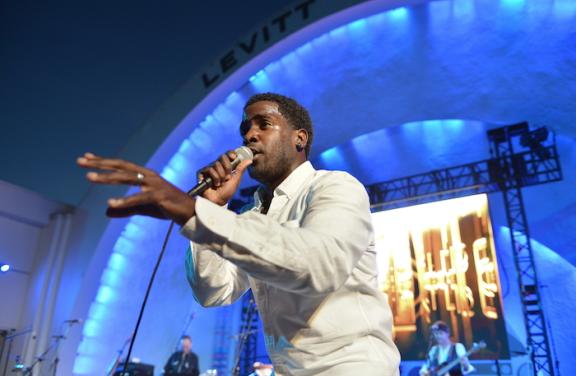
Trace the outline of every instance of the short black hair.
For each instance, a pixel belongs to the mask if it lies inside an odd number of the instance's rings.
[[[308,137],[307,143],[305,149],[305,153],[308,158],[313,140],[313,125],[308,111],[294,99],[280,94],[272,93],[259,93],[261,94],[256,94],[249,98],[244,107],[244,109],[257,102],[266,101],[277,102],[279,111],[288,121],[288,122],[295,130],[303,129],[307,131]]]
[[[192,341],[191,337],[188,335],[182,335],[180,339],[180,340],[184,340],[187,339],[191,341]]]
[[[436,330],[443,331],[447,333],[450,333],[450,329],[448,325],[443,321],[435,321],[430,327],[431,330]]]

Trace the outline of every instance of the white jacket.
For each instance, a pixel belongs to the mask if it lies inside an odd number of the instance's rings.
[[[377,289],[377,265],[369,202],[365,189],[355,178],[344,172],[316,170],[308,161],[293,171],[276,189],[267,215],[260,213],[261,203],[257,194],[254,209],[239,215],[201,198],[196,203],[196,214],[180,231],[194,243],[187,257],[187,275],[196,299],[204,306],[218,306],[234,303],[248,288],[252,289],[264,327],[267,350],[278,374],[299,376],[312,375],[398,375],[399,355],[391,335],[392,318],[386,295]]]

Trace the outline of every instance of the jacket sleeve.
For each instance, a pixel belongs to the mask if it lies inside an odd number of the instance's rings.
[[[187,278],[194,294],[196,301],[204,307],[219,306],[231,304],[237,300],[249,287],[248,279],[247,275],[233,264],[215,253],[192,243],[187,252],[186,261],[186,268]]]
[[[198,199],[196,206],[197,215],[182,228],[181,233],[203,248],[212,252],[227,275],[238,275],[241,271],[254,278],[262,280],[280,289],[302,294],[326,294],[339,288],[347,279],[373,240],[372,227],[368,196],[363,186],[349,174],[333,172],[319,179],[308,193],[303,216],[299,220],[282,223],[265,215],[253,211],[238,215],[202,199]]]

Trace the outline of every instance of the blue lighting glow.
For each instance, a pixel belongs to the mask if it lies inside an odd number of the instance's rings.
[[[243,107],[243,98],[238,92],[234,91],[233,92],[229,94],[225,100],[225,104],[228,106],[237,106],[238,104]]]
[[[113,250],[116,252],[127,255],[132,254],[134,250],[134,243],[130,240],[123,236],[120,236],[114,245]],[[126,231],[130,234],[134,234],[130,231]],[[133,238],[133,235],[129,237]]]
[[[100,331],[100,325],[98,321],[88,319],[85,323],[83,327],[83,335],[87,337],[96,337]]]
[[[126,257],[123,255],[119,253],[113,253],[110,257],[108,264],[108,267],[114,271],[118,271],[122,270],[126,268],[128,262]]]
[[[121,287],[123,280],[122,276],[121,269],[114,270],[109,268],[107,268],[103,273],[101,280],[103,284],[109,286],[113,288]]]
[[[192,132],[191,136],[188,138],[193,145],[201,150],[211,150],[213,147],[213,140],[209,133],[204,129],[200,128],[196,128],[196,130]]]
[[[233,111],[229,105],[219,105],[214,112],[214,116],[218,121],[219,123],[227,125],[229,127],[234,127],[240,124],[240,111]]]
[[[474,0],[461,0],[452,3],[453,5],[453,16],[456,18],[461,19],[464,17],[475,15],[474,14],[475,7]]]
[[[174,170],[174,171],[181,172],[185,169],[188,163],[187,161],[181,154],[177,153],[171,159],[169,163],[170,168]]]
[[[107,319],[107,315],[108,309],[109,308],[104,305],[97,302],[92,302],[91,306],[90,307],[89,314],[88,316],[92,319],[100,321]]]
[[[506,13],[511,19],[523,17],[525,21],[527,14],[526,4],[525,0],[500,0],[500,10]],[[537,2],[530,2],[533,3],[539,3]]]
[[[95,300],[100,303],[104,304],[108,304],[116,300],[116,291],[114,291],[114,289],[110,287],[105,285],[101,285],[97,293]]]
[[[352,22],[348,25],[351,30],[355,30],[362,29],[366,27],[367,23],[366,19],[363,18],[356,21]]]
[[[265,70],[261,70],[251,82],[257,92],[263,92],[270,91],[272,87],[272,83],[271,83],[269,75],[267,74]]]
[[[348,170],[347,162],[343,155],[342,156],[341,150],[337,147],[329,149],[320,154],[320,159],[324,162],[326,166],[330,166],[331,169]]]
[[[183,154],[190,150],[191,144],[189,140],[185,139],[181,144],[178,150],[179,155],[180,154]]]
[[[85,355],[78,355],[75,359],[73,370],[73,374],[86,375],[90,374],[99,368],[98,366],[93,358],[89,356]]]
[[[141,227],[140,227],[135,223],[131,220],[126,226],[122,233],[122,237],[124,237],[130,239],[136,239],[141,238],[144,234],[144,232]],[[121,252],[119,253],[123,253],[125,252]]]
[[[81,342],[78,348],[78,353],[85,355],[91,355],[99,353],[97,352],[104,350],[105,352],[108,348],[94,337],[84,337]]]
[[[10,269],[10,265],[8,264],[0,264],[0,272],[8,272]]]
[[[443,125],[447,126],[448,129],[458,130],[462,130],[462,127],[466,124],[463,120],[453,119],[443,120]]]
[[[310,53],[313,52],[313,48],[311,44],[311,43],[308,42],[303,45],[296,50],[296,53],[302,56]],[[331,33],[342,32],[346,32],[345,27],[341,27],[331,32]],[[272,64],[273,66],[277,66],[277,64]]]
[[[177,178],[179,175],[178,173],[168,166],[167,166],[162,170],[161,175],[162,177],[167,180],[173,183],[175,183]]]
[[[501,0],[501,2],[502,4],[511,8],[517,9],[521,9],[524,6],[525,0]]]
[[[398,21],[401,21],[407,19],[409,12],[407,11],[409,10],[404,7],[400,7],[390,11],[387,13],[391,19]]]
[[[261,70],[254,75],[250,77],[249,81],[252,82],[256,81],[257,79],[262,77],[266,74],[264,70]]]

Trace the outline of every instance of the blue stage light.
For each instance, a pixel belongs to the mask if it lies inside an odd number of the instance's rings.
[[[98,367],[93,357],[82,355],[78,355],[75,360],[73,370],[74,374],[82,375],[86,375],[96,371]]]
[[[114,301],[116,297],[116,292],[110,287],[105,285],[101,285],[99,289],[95,300],[100,303],[104,304],[108,304]]]
[[[367,22],[365,18],[355,21],[350,23],[349,25],[350,29],[351,29],[355,30],[364,28],[366,26]]]
[[[93,301],[91,305],[89,311],[89,318],[94,320],[103,321],[109,318],[107,314],[108,314],[108,311],[106,306],[97,302]]]
[[[10,265],[8,264],[1,263],[0,266],[0,271],[3,272],[8,272],[10,269]]]
[[[162,170],[161,175],[162,177],[172,183],[176,183],[176,179],[178,176],[178,174],[171,168],[167,166]]]
[[[115,252],[111,255],[109,259],[108,266],[111,269],[115,271],[120,271],[125,269],[128,263],[128,262],[127,258],[123,255]]]
[[[320,158],[323,162],[325,166],[329,166],[330,169],[338,169],[346,171],[348,170],[348,165],[346,160],[342,154],[341,149],[337,147],[333,147],[324,151],[320,154]]]
[[[106,268],[103,273],[101,279],[102,284],[114,288],[121,287],[122,281],[123,283],[122,273],[118,270],[114,270],[110,268]]]
[[[261,70],[258,72],[249,79],[250,82],[253,82],[260,78],[266,74],[264,70]]]
[[[142,238],[145,234],[145,231],[132,220],[126,225],[126,226],[123,232],[122,233],[122,237],[126,238],[125,241],[128,242],[130,241],[126,239],[138,239]],[[115,248],[114,249],[114,250],[124,254],[122,251]]]
[[[87,337],[96,337],[100,332],[100,325],[99,321],[88,319],[84,325],[83,330],[83,335]]]
[[[391,19],[399,21],[406,19],[408,15],[408,11],[406,8],[402,7],[390,11],[387,13],[390,17]]]
[[[130,235],[134,234],[127,227],[125,236],[121,236],[115,243],[113,248],[114,252],[117,252],[121,254],[130,254],[133,252],[134,248],[134,243],[129,239],[133,239],[134,238]]]

